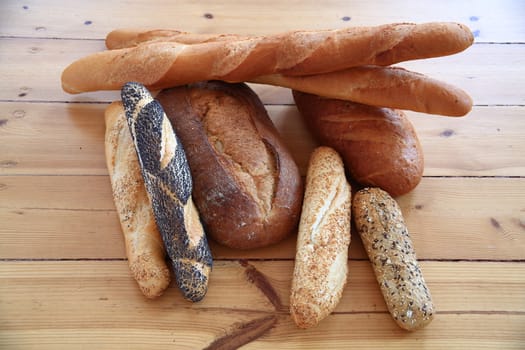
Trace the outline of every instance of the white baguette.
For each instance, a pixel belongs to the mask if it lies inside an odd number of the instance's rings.
[[[162,239],[158,230],[142,177],[135,149],[127,123],[123,107],[121,102],[113,102],[105,111],[106,132],[105,137],[105,146],[106,160],[111,182],[114,201],[120,221],[125,244],[126,254],[131,272],[143,294],[150,299],[160,296],[168,286],[170,282],[170,272],[165,260],[166,253]]]
[[[326,147],[318,147],[312,154],[307,171],[305,193],[297,240],[297,247],[290,299],[290,307],[291,317],[299,328],[308,328],[316,325],[333,311],[339,302],[347,279],[347,262],[350,239],[351,199],[351,189],[345,176],[344,166],[340,157],[333,149]]]

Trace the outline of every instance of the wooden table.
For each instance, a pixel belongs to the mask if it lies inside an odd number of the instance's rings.
[[[450,349],[525,349],[525,82],[525,2],[517,0],[491,1],[352,1],[334,0],[325,2],[245,1],[28,1],[3,0],[0,6],[0,349],[201,349],[222,338],[248,331],[252,325],[272,324],[267,330],[255,332],[254,339],[244,349]],[[253,251],[236,251],[213,244],[215,264],[206,300],[194,305],[183,300],[173,284],[160,299],[145,300],[128,271],[120,227],[113,203],[104,156],[104,131],[103,112],[109,102],[118,99],[118,92],[99,92],[70,96],[60,89],[60,72],[73,60],[104,49],[105,34],[118,27],[172,28],[201,33],[269,34],[294,29],[315,29],[400,22],[456,21],[469,25],[477,42],[465,52],[453,56],[399,64],[461,87],[470,93],[476,105],[467,117],[452,118],[407,112],[424,146],[426,165],[423,182],[410,194],[397,198],[402,208],[438,312],[434,322],[424,329],[410,334],[397,327],[387,311],[360,239],[354,234],[350,250],[349,281],[337,310],[314,329],[300,330],[294,326],[287,311],[296,235],[275,246]],[[292,151],[303,173],[311,150],[316,145],[304,127],[287,89],[253,85]],[[255,272],[265,277],[276,296],[248,277]]]

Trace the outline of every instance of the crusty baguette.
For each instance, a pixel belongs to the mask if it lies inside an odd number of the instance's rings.
[[[462,51],[473,43],[473,35],[466,26],[455,23],[434,23],[419,24],[401,23],[369,27],[359,27],[320,31],[298,31],[239,40],[218,41],[187,45],[174,42],[146,42],[135,47],[101,52],[79,59],[67,67],[62,74],[62,87],[68,93],[78,93],[99,90],[116,90],[129,81],[139,82],[151,89],[158,89],[207,80],[223,80],[233,82],[248,81],[257,76],[279,73],[287,75],[306,75],[330,72],[363,65],[388,65],[402,61],[448,55]]]
[[[192,33],[175,30],[158,29],[145,31],[142,29],[126,28],[122,28],[111,31],[106,37],[105,42],[107,49],[120,49],[129,47],[133,47],[145,42],[168,42],[170,41],[185,44],[195,44],[216,41],[239,40],[248,38],[249,37],[233,34],[202,34]]]
[[[125,244],[126,254],[131,272],[143,294],[150,299],[160,296],[168,286],[170,282],[170,272],[165,260],[166,253],[163,242],[157,227],[141,174],[135,149],[127,123],[123,107],[121,102],[112,102],[105,111],[106,132],[105,137],[105,149],[107,166],[110,176],[114,201],[120,221]]]
[[[161,91],[155,98],[160,102],[176,133],[185,147],[194,183],[193,197],[209,236],[224,245],[238,249],[258,248],[279,242],[289,235],[296,229],[300,214],[303,191],[301,176],[292,156],[285,145],[258,96],[245,83],[234,84],[218,81],[191,84]]]
[[[400,327],[407,330],[414,330],[426,326],[433,319],[435,312],[431,294],[426,284],[416,257],[415,251],[399,206],[395,200],[384,191],[378,188],[365,188],[355,193],[352,205],[352,213],[356,229],[360,236],[371,263],[389,312]]]
[[[299,92],[294,90],[293,96],[297,106],[308,128],[316,139],[323,145],[329,146],[337,150],[342,157],[349,172],[353,179],[363,185],[380,187],[388,192],[393,196],[398,196],[409,192],[419,184],[424,170],[424,155],[414,127],[404,113],[400,110],[370,106],[342,100],[322,98],[316,95]]]
[[[333,311],[339,302],[347,279],[347,260],[350,241],[351,209],[351,188],[345,176],[345,170],[341,159],[335,150],[327,147],[318,147],[312,154],[309,162],[306,179],[305,193],[297,240],[297,246],[290,298],[290,305],[291,317],[299,328],[308,328],[316,325]]]
[[[294,77],[277,74],[257,77],[251,80],[251,82],[280,86],[333,99],[348,100],[369,105],[415,111],[425,113],[452,116],[462,116],[468,113],[472,107],[472,99],[466,92],[450,84],[398,67],[361,66],[339,71],[315,75]]]
[[[205,234],[192,198],[192,179],[183,147],[173,130],[170,123],[158,101],[154,100],[147,89],[140,84],[131,82],[123,86],[121,94],[127,121],[136,150],[146,190],[148,194],[156,221],[168,254],[172,262],[177,285],[186,299],[195,302],[200,300],[206,295],[212,264],[212,257]]]

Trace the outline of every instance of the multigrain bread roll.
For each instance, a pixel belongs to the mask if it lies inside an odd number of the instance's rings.
[[[348,101],[323,98],[318,96],[297,91],[293,91],[293,96],[297,106],[310,131],[321,144],[332,147],[340,153],[349,172],[354,180],[363,185],[380,187],[395,197],[409,192],[419,184],[424,170],[424,155],[415,130],[411,123],[402,111],[385,108],[369,106]]]
[[[193,302],[199,301],[206,295],[212,264],[212,255],[199,216],[192,199],[192,180],[184,149],[159,103],[153,99],[148,90],[141,84],[130,82],[123,86],[121,96],[128,124],[136,150],[144,182],[157,224],[169,257],[172,263],[177,285],[186,299]]]
[[[416,257],[415,251],[400,209],[396,201],[384,191],[378,188],[365,188],[355,194],[352,205],[352,212],[356,229],[360,236],[371,263],[379,285],[389,311],[396,322],[402,328],[408,330],[414,330],[425,326],[432,321],[435,313],[434,307],[430,292],[426,284]]]
[[[161,91],[157,96],[185,148],[194,183],[193,197],[209,235],[221,244],[234,248],[247,249],[262,247],[279,242],[295,230],[299,219],[303,189],[299,170],[258,97],[247,85],[213,81],[194,84]]]
[[[319,147],[312,153],[309,163],[306,179],[305,192],[297,240],[297,246],[290,298],[290,307],[291,317],[299,328],[308,328],[316,325],[333,311],[339,302],[347,279],[347,263],[351,224],[351,189],[346,177],[342,160],[335,150],[327,147]]]
[[[143,181],[135,149],[127,123],[123,107],[121,102],[112,102],[105,111],[105,122],[106,126],[105,145],[106,162],[110,177],[114,201],[120,221],[125,243],[126,254],[131,272],[143,294],[150,299],[160,296],[168,286],[170,282],[170,272],[165,260],[166,253],[162,239],[159,233]]]
[[[100,90],[116,90],[129,81],[137,81],[155,90],[206,80],[216,79],[233,82],[244,82],[258,76],[278,73],[286,75],[307,75],[331,72],[364,65],[377,65],[386,66],[403,61],[448,55],[463,51],[473,44],[473,35],[466,26],[455,23],[434,23],[417,24],[409,23],[397,23],[371,27],[359,27],[314,31],[296,31],[236,40],[216,41],[193,44],[183,44],[175,42],[151,41],[133,47],[99,52],[75,61],[64,70],[61,77],[63,90],[70,93],[77,93]]]

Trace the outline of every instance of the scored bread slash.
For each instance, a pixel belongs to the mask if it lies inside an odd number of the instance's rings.
[[[426,284],[416,257],[415,251],[399,206],[395,200],[386,192],[378,188],[364,188],[355,194],[352,205],[352,213],[357,231],[361,237],[364,246],[370,260],[379,285],[389,311],[396,322],[402,328],[411,331],[425,326],[431,322],[435,313],[434,307],[430,292]]]
[[[192,180],[187,160],[182,146],[174,132],[160,104],[154,100],[148,90],[141,84],[132,82],[124,84],[121,94],[128,123],[137,153],[143,178],[157,224],[169,257],[172,262],[177,284],[186,299],[196,302],[205,296],[212,264],[212,257],[198,213],[191,196],[192,190]]]

